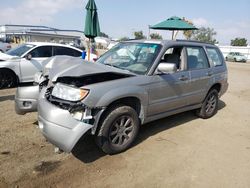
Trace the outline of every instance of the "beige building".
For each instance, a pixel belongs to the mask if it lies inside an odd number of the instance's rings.
[[[82,31],[74,30],[65,30],[48,27],[44,26],[22,25],[13,25],[8,24],[4,25],[0,25],[0,39],[9,41],[9,42],[18,44],[26,42],[55,42],[80,45],[85,39],[84,33]]]

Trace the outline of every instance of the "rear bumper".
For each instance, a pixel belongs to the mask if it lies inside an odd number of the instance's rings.
[[[39,87],[38,85],[36,86],[18,87],[16,91],[15,100],[15,110],[17,114],[22,115],[27,114],[25,113],[37,111],[38,98],[39,94]]]
[[[73,118],[69,112],[70,111],[64,110],[48,102],[46,98],[41,97],[39,98],[38,109],[38,115],[39,113],[38,119],[39,127],[42,133],[47,140],[64,151],[67,152],[71,152],[71,151],[80,138],[89,130],[94,126],[89,124],[79,121]]]

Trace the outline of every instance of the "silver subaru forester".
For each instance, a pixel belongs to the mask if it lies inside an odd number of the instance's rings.
[[[39,126],[44,136],[52,143],[66,152],[70,152],[81,137],[86,134],[89,133],[95,136],[97,145],[106,153],[113,154],[121,152],[129,148],[135,139],[141,125],[170,115],[190,110],[194,110],[198,116],[205,119],[213,116],[217,112],[219,97],[226,92],[228,87],[227,78],[227,68],[220,50],[215,45],[191,41],[144,41],[135,41],[123,42],[117,45],[100,57],[96,63],[86,62],[79,63],[64,70],[60,69],[59,70],[51,69],[48,79],[41,89],[38,102],[38,108]]]

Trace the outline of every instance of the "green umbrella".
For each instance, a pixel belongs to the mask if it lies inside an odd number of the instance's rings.
[[[176,16],[172,17],[171,17],[164,21],[152,26],[150,26],[151,29],[164,30],[169,30],[173,31],[172,34],[172,40],[174,36],[174,31],[177,30],[197,30],[197,28],[192,25],[188,23],[184,20],[178,17],[174,17]]]
[[[84,33],[86,37],[90,39],[90,41],[96,37],[100,35],[100,29],[98,17],[97,11],[97,7],[94,0],[89,0],[85,8],[86,8],[87,12],[85,20],[85,26]],[[89,48],[88,55],[88,59],[89,61],[90,54],[90,50]]]

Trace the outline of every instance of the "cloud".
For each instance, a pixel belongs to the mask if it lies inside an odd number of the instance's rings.
[[[192,20],[192,21],[196,27],[208,27],[209,24],[210,26],[210,23],[204,18],[195,18],[193,19]]]
[[[241,21],[235,22],[231,20],[226,20],[223,22],[211,22],[211,21],[201,17],[197,18],[192,19],[192,21],[196,27],[207,27],[214,28],[214,29],[217,33],[218,34],[214,37],[219,41],[220,44],[230,44],[231,39],[233,39],[237,37],[244,38],[246,38],[250,44],[250,21]]]
[[[237,37],[241,38],[245,38],[249,41],[247,42],[250,43],[250,32],[249,34],[250,28],[250,21],[243,21],[239,22],[230,22],[223,24],[218,25],[220,26],[215,27],[215,29],[217,32],[218,40],[223,44],[229,44],[231,40]]]
[[[49,23],[53,21],[53,16],[54,16],[61,11],[74,8],[79,7],[79,5],[83,3],[83,0],[29,0],[23,0],[20,4],[15,7],[1,7],[0,16],[0,24],[44,24]]]

